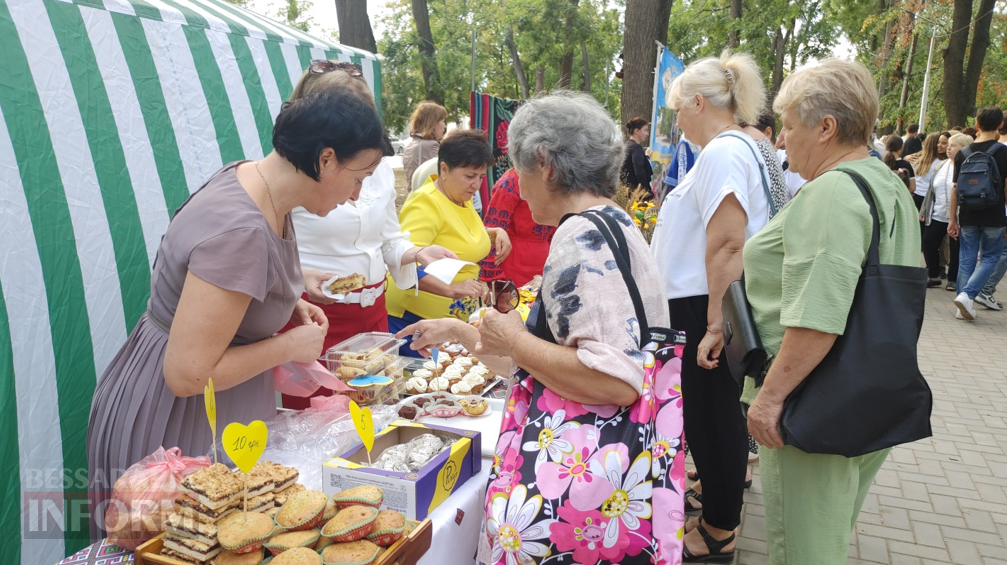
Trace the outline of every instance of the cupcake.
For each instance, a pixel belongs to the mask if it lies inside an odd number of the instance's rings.
[[[418,376],[415,376],[406,382],[405,392],[408,394],[421,394],[426,392],[428,388],[428,381]]]
[[[249,553],[261,550],[265,541],[271,536],[274,530],[274,522],[262,513],[252,513],[236,512],[218,522],[218,542],[222,548],[240,554]]]
[[[414,406],[409,405],[405,405],[400,407],[398,411],[398,416],[405,419],[411,420],[415,419],[418,413],[418,409]]]
[[[287,530],[309,530],[318,526],[321,521],[328,497],[320,491],[304,491],[295,493],[290,496],[275,517],[276,524]]]
[[[487,410],[488,406],[486,401],[479,397],[468,397],[470,398],[461,399],[459,403],[463,410],[468,414],[474,416],[481,415]]]
[[[468,384],[471,388],[471,394],[480,394],[483,392],[485,385],[485,378],[479,375],[470,373],[463,378],[461,382]]]
[[[292,531],[277,534],[271,537],[263,546],[275,556],[289,549],[306,547],[310,548],[317,542],[320,536],[317,529]]]
[[[487,368],[483,366],[476,365],[470,368],[467,373],[469,375],[476,375],[485,377],[489,372]]]
[[[334,543],[331,539],[321,535],[318,541],[313,548],[317,551],[319,551],[330,545]]]
[[[456,365],[451,365],[446,368],[441,375],[450,379],[458,377],[460,379],[466,373],[466,369],[460,366]]]
[[[261,550],[242,554],[231,551],[223,551],[219,553],[210,561],[210,565],[260,565],[263,559],[263,555]]]
[[[467,357],[460,357],[455,359],[453,363],[454,366],[458,366],[467,369],[472,367],[472,360]]]
[[[338,511],[338,508],[334,500],[328,497],[322,517],[322,522],[325,522],[333,518]]]
[[[423,368],[412,372],[413,377],[421,379],[428,381],[433,378],[434,378],[434,374],[432,370],[427,369]]]
[[[374,562],[380,552],[380,548],[372,542],[365,540],[361,540],[349,543],[337,543],[324,548],[321,553],[321,557],[323,565],[369,565]]]
[[[322,558],[316,551],[310,548],[298,547],[286,551],[273,558],[269,563],[271,565],[322,565]]]
[[[354,505],[339,511],[335,517],[326,523],[320,534],[338,543],[346,543],[362,539],[373,531],[378,510],[370,506]]]
[[[447,378],[443,377],[438,377],[431,380],[429,384],[429,391],[440,392],[446,391],[451,387],[450,382]]]
[[[423,369],[433,372],[439,372],[441,368],[440,364],[431,359],[426,361],[423,365]]]
[[[369,485],[362,485],[341,491],[331,497],[340,511],[355,505],[374,507],[376,509],[380,507],[384,498],[384,492],[380,487]]]
[[[468,384],[463,381],[461,381],[456,384],[452,385],[450,389],[451,393],[456,395],[463,396],[472,395],[472,387]]]
[[[412,403],[419,408],[423,408],[424,407],[431,402],[431,398],[422,396],[420,397],[411,399]]]
[[[403,514],[397,511],[389,510],[381,510],[376,518],[373,531],[365,537],[367,540],[380,546],[388,546],[400,539],[405,528],[405,518]]]

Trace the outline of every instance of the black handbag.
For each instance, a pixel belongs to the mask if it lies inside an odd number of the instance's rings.
[[[767,355],[760,338],[746,293],[743,279],[730,283],[722,302],[724,351],[728,367],[732,375],[740,386],[746,376],[756,376],[766,367]]]
[[[854,173],[844,171],[852,177],[870,207],[873,223],[873,233],[865,264],[858,282],[845,330],[822,361],[786,399],[780,423],[780,432],[785,443],[808,453],[831,454],[854,457],[931,436],[932,394],[918,367],[917,345],[923,322],[927,279],[926,270],[919,267],[880,264],[879,255],[880,228],[876,203],[863,178]]]

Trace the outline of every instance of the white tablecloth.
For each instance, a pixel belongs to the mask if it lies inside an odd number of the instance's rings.
[[[483,458],[481,471],[467,481],[438,507],[430,516],[433,528],[431,549],[418,561],[418,565],[467,565],[474,564],[481,523],[483,519],[483,506],[486,487],[492,464],[492,458]]]

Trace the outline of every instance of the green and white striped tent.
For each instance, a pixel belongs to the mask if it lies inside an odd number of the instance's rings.
[[[0,555],[5,563],[52,564],[89,543],[85,505],[87,477],[85,438],[92,395],[98,378],[145,310],[149,292],[151,264],[172,212],[217,169],[229,161],[260,158],[271,150],[271,123],[310,59],[325,58],[359,63],[380,104],[380,64],[375,55],[316,38],[220,0],[0,0],[0,434],[0,519]]]

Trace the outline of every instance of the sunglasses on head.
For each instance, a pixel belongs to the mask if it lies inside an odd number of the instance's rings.
[[[517,288],[515,284],[512,280],[494,280],[489,283],[489,288],[491,300],[491,305],[499,312],[506,313],[516,308],[520,302],[520,296]]]
[[[346,72],[352,77],[363,77],[362,68],[359,64],[343,62],[336,62],[328,60],[311,60],[309,68],[309,72],[313,74],[321,74],[332,71],[339,70]]]

